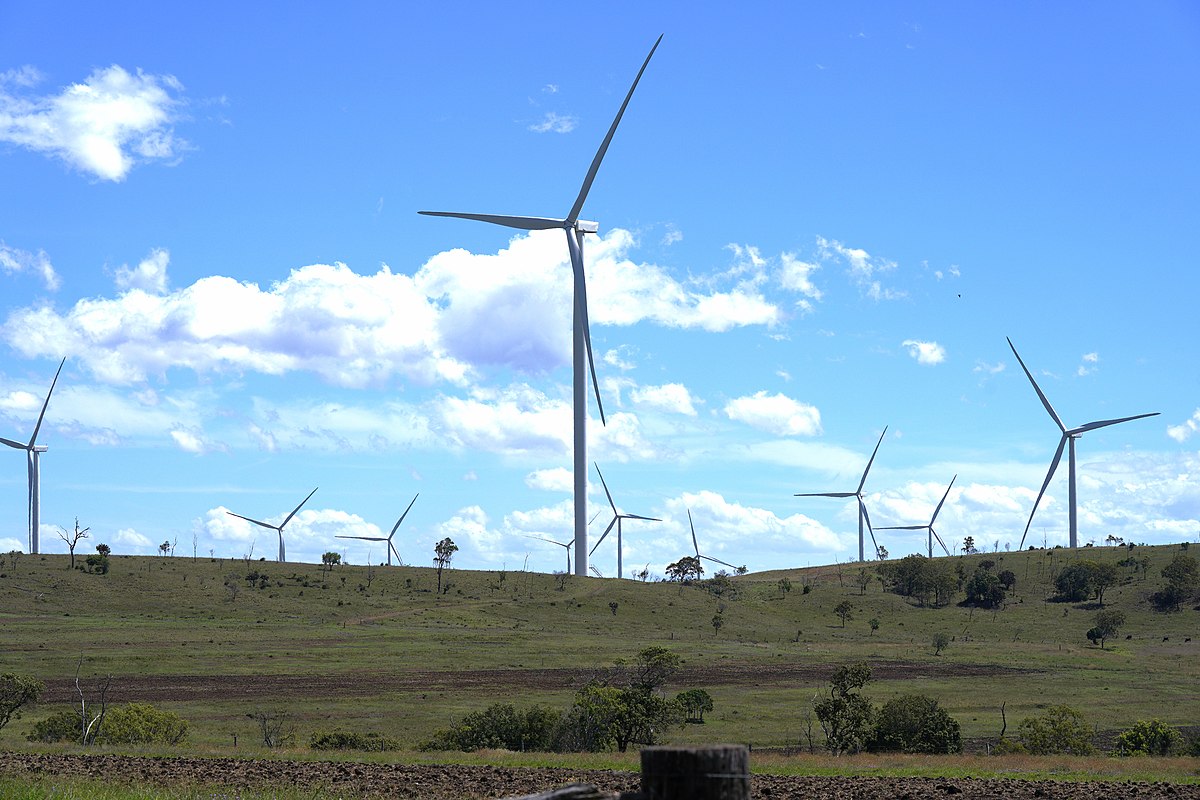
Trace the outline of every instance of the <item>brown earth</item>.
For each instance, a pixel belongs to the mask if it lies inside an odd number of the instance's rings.
[[[638,775],[628,772],[540,768],[366,764],[347,762],[298,762],[261,760],[128,757],[124,756],[27,753],[0,753],[0,775],[73,776],[137,785],[232,789],[247,788],[294,787],[307,791],[325,790],[346,798],[408,798],[424,800],[478,800],[534,793],[577,782],[591,784],[611,793],[638,789]],[[1141,782],[1066,782],[1001,779],[882,778],[868,777],[786,777],[759,775],[752,777],[753,800],[800,800],[842,798],[849,800],[908,800],[955,797],[964,800],[1018,800],[1054,798],[1065,800],[1115,800],[1157,798],[1200,799],[1200,786]]]
[[[108,700],[115,702],[171,702],[282,697],[341,698],[376,695],[386,691],[499,690],[576,690],[597,673],[588,669],[488,669],[484,670],[414,671],[310,675],[132,675],[114,676]],[[672,682],[679,685],[707,687],[738,685],[812,685],[827,681],[838,664],[762,664],[731,663],[681,669]],[[990,666],[896,662],[873,662],[871,671],[875,680],[902,680],[917,677],[985,677],[1029,674],[1034,671]],[[70,702],[76,695],[73,679],[48,679],[42,703]]]

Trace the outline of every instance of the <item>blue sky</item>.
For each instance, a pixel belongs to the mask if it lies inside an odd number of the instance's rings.
[[[645,53],[663,35],[582,212],[601,224],[586,249],[593,339],[609,425],[591,424],[590,449],[622,509],[664,520],[626,526],[626,570],[662,567],[688,552],[687,508],[707,553],[754,570],[845,561],[858,552],[854,501],[792,497],[797,492],[852,490],[884,426],[889,427],[865,490],[875,526],[924,523],[953,475],[959,475],[937,525],[946,542],[1016,547],[1059,437],[1004,340],[1009,335],[1066,424],[1159,411],[1162,415],[1089,433],[1079,443],[1080,540],[1170,542],[1200,536],[1200,388],[1195,241],[1200,209],[1200,13],[1192,3],[748,4],[722,10],[616,3],[583,15],[535,2],[516,12],[488,4],[311,3],[99,6],[48,2],[0,7],[0,437],[27,440],[59,358],[68,359],[41,431],[43,551],[66,551],[54,532],[78,519],[118,553],[151,553],[162,540],[178,541],[178,553],[275,555],[275,537],[224,512],[280,521],[312,488],[321,487],[287,529],[289,559],[313,561],[334,548],[355,564],[386,557],[381,546],[333,537],[386,533],[415,494],[421,493],[395,543],[408,563],[429,564],[438,538],[454,538],[460,567],[562,569],[562,550],[528,536],[570,539],[570,274],[561,233],[520,234],[479,223],[418,217],[419,208],[563,216]],[[25,547],[26,477],[22,452],[0,452],[0,551]],[[1065,462],[1036,515],[1027,544],[1066,543]],[[887,531],[878,536],[893,556],[924,550],[923,533]],[[593,470],[595,536],[611,516]],[[607,540],[592,561],[611,576],[617,557]]]

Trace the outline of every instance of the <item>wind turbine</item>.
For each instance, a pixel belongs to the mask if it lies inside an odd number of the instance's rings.
[[[278,533],[279,541],[278,561],[282,563],[286,562],[284,541],[283,536],[283,529],[292,518],[317,490],[316,487],[278,526],[237,514],[228,510],[227,513],[231,515],[268,529],[274,530]]]
[[[859,510],[858,525],[859,562],[864,561],[864,541],[863,530],[865,521],[867,529],[870,533],[876,554],[878,554],[878,546],[872,530],[862,493],[867,476],[887,430],[886,425],[874,451],[864,470],[856,491],[848,492],[804,493],[794,495],[798,497],[807,497],[856,498]]]
[[[623,577],[623,559],[622,520],[627,519],[632,519],[650,521],[662,521],[658,519],[634,514],[623,514],[618,511],[608,489],[598,465],[596,464],[597,472],[601,479],[606,495],[614,514],[613,520],[609,524],[603,533],[589,552],[589,556],[598,548],[615,524],[618,532],[617,541],[617,548],[618,578]]]
[[[933,558],[933,550],[932,545],[935,537],[948,557],[951,555],[949,550],[934,529],[933,525],[942,507],[945,502],[958,475],[954,475],[943,497],[936,507],[930,521],[927,525],[898,526],[891,526],[881,527],[881,530],[928,530],[928,554],[929,558]]]
[[[566,574],[571,574],[571,548],[574,543],[574,539],[570,542],[561,542],[544,537],[527,534],[522,534],[530,538],[557,545],[563,547],[566,551]]]
[[[1043,405],[1061,431],[1060,442],[1033,507],[1018,549],[1022,549],[1027,534],[1038,506],[1052,478],[1061,459],[1064,448],[1069,444],[1068,482],[1069,492],[1069,547],[1077,548],[1077,505],[1075,440],[1089,431],[1125,422],[1158,415],[1160,411],[1115,419],[1094,421],[1068,430],[1053,408],[1019,355],[1010,339],[1005,338],[1036,392]]]
[[[403,560],[399,553],[393,545],[392,540],[398,529],[419,495],[419,492],[413,499],[393,527],[389,535],[385,537],[374,537],[362,536],[338,535],[334,538],[355,539],[370,541],[378,541],[387,543],[387,565],[391,567],[392,563],[391,558],[393,553],[395,554],[399,565],[403,567]]]
[[[40,455],[48,450],[46,446],[36,444],[36,439],[39,432],[53,391],[62,368],[65,363],[64,357],[55,375],[28,443],[23,443],[5,438],[0,438],[0,442],[12,448],[25,450],[27,454],[28,480],[28,531],[30,554],[38,554],[40,545]]]
[[[566,217],[561,219],[472,213],[421,211],[423,215],[450,217],[481,221],[522,230],[540,230],[561,229],[565,231],[573,274],[573,407],[575,574],[582,577],[588,575],[587,522],[587,456],[586,451],[587,381],[584,362],[585,352],[602,424],[606,424],[595,371],[589,327],[583,255],[584,234],[598,232],[598,223],[578,219],[605,154],[642,75],[662,38],[661,34],[647,56],[594,158],[576,198]]]
[[[689,508],[687,511],[695,553],[698,562],[702,559],[726,566],[736,571],[741,568],[707,555],[701,554],[698,547],[698,542]]]

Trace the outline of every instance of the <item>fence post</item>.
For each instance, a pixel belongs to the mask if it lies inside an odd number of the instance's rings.
[[[647,800],[750,800],[749,750],[744,745],[712,745],[699,747],[656,746],[643,748],[641,752],[641,781],[642,793]]]

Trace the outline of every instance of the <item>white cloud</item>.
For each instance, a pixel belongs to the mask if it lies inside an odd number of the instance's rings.
[[[7,72],[0,79],[0,140],[60,158],[70,165],[103,180],[122,181],[137,161],[166,160],[174,158],[186,145],[175,138],[171,126],[175,120],[183,87],[174,77],[149,75],[139,70],[135,75],[116,65],[94,71],[81,83],[73,84],[56,95],[33,96],[26,92],[34,85],[35,71]]]
[[[672,224],[669,224],[661,242],[665,246],[669,246],[682,241],[684,237],[682,232]]]
[[[474,505],[459,509],[450,519],[440,523],[435,527],[434,540],[439,541],[444,538],[450,538],[464,551],[471,550],[471,555],[485,562],[495,563],[503,557],[505,543],[503,534],[499,531],[488,527],[489,518],[480,506]],[[429,554],[429,561],[434,557]],[[417,564],[424,563],[418,559]]]
[[[994,364],[990,364],[986,362],[978,361],[972,371],[976,373],[982,373],[988,375],[993,375],[998,374],[1004,371],[1006,367],[1005,363],[1001,361]]]
[[[170,436],[177,446],[184,451],[200,455],[215,451],[228,451],[227,447],[220,443],[211,441],[197,428],[184,428],[180,427],[170,431]]]
[[[634,370],[637,367],[632,358],[636,350],[628,345],[621,345],[616,348],[608,350],[603,356],[603,362],[624,371]]]
[[[444,434],[459,447],[511,454],[561,455],[570,451],[572,424],[571,407],[566,401],[550,398],[526,385],[517,385],[503,390],[477,389],[468,398],[444,397],[439,401],[440,426]]]
[[[730,418],[781,436],[811,436],[821,433],[820,412],[816,407],[799,402],[780,393],[770,395],[764,390],[753,395],[736,398],[726,404],[724,411]]]
[[[134,268],[124,265],[118,268],[115,273],[115,281],[118,288],[125,290],[136,289],[152,294],[162,294],[166,292],[168,284],[167,277],[167,269],[169,261],[169,253],[164,249],[155,249],[142,261]]]
[[[812,273],[820,269],[819,264],[802,261],[793,254],[784,252],[780,257],[779,280],[784,289],[801,293],[806,299],[799,300],[798,305],[804,311],[812,310],[812,301],[821,301],[823,294],[820,289],[815,286],[811,279]]]
[[[530,125],[528,130],[538,133],[569,133],[577,127],[578,119],[570,115],[561,115],[555,112],[547,112],[541,121]]]
[[[113,538],[113,548],[114,552],[122,553],[132,551],[136,554],[152,554],[157,552],[157,544],[152,542],[149,538],[139,533],[133,528],[122,528],[117,531]]]
[[[1178,425],[1168,426],[1167,433],[1174,440],[1181,443],[1185,441],[1200,430],[1200,408],[1197,408],[1191,417]]]
[[[535,470],[526,476],[524,482],[529,488],[547,491],[564,492],[573,492],[573,472],[563,467],[554,468]]]
[[[909,339],[902,342],[902,346],[907,348],[910,356],[917,360],[920,365],[935,365],[944,362],[946,357],[945,349],[938,343]]]
[[[1081,377],[1097,372],[1096,371],[1099,360],[1098,352],[1085,353],[1081,358],[1082,362],[1077,369],[1077,375]]]
[[[6,554],[15,551],[24,553],[29,543],[13,538],[6,538],[0,538],[0,553]]]
[[[756,554],[751,542],[759,549],[765,545],[775,549],[815,548],[822,551],[835,552],[843,547],[843,543],[836,534],[820,523],[801,514],[780,517],[768,510],[727,501],[721,494],[706,490],[694,493],[685,493],[678,498],[667,501],[666,506],[688,537],[685,546],[690,551],[690,532],[687,526],[687,510],[691,512],[702,554],[709,555],[736,565],[750,562]],[[706,569],[722,569],[719,565],[714,568],[706,565]]]
[[[863,249],[848,247],[837,241],[818,236],[817,241],[818,252],[821,259],[844,262],[847,266],[847,273],[860,291],[875,301],[897,299],[905,296],[905,292],[884,287],[878,277],[879,274],[894,271],[898,265],[893,261],[872,256]]]
[[[4,242],[0,240],[0,269],[7,274],[27,272],[40,276],[45,286],[48,291],[56,291],[62,286],[58,275],[45,252],[40,250],[35,254],[7,246]]]
[[[633,388],[629,394],[634,403],[671,412],[695,417],[697,413],[694,407],[692,398],[687,388],[681,384],[675,383],[670,383],[659,386],[649,386]]]

